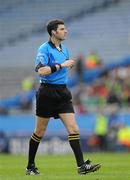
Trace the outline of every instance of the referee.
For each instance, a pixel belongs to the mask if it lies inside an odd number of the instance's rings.
[[[43,43],[39,48],[38,51],[35,63],[35,69],[39,76],[40,82],[40,86],[37,92],[36,97],[36,126],[34,131],[30,139],[29,143],[28,164],[26,170],[26,175],[38,175],[39,173],[38,169],[35,165],[35,158],[39,144],[46,130],[50,117],[60,118],[67,130],[68,134],[68,140],[72,149],[74,153],[77,165],[77,170],[79,174],[84,174],[98,170],[102,166],[99,164],[93,164],[88,160],[84,162],[83,156],[80,145],[80,140],[79,130],[75,118],[74,109],[73,109],[71,92],[68,89],[66,85],[67,83],[67,76],[69,69],[74,66],[74,60],[70,59],[68,51],[65,45],[61,44],[62,41],[66,39],[67,30],[63,21],[56,19],[57,20],[52,20],[48,22],[47,27],[47,31],[50,37],[48,42]]]

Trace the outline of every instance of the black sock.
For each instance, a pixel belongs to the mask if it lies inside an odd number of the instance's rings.
[[[72,149],[74,153],[76,159],[77,165],[78,167],[82,165],[84,163],[83,154],[81,150],[80,143],[79,138],[80,140],[79,135],[80,134],[70,134],[68,137],[69,142]]]
[[[29,168],[30,165],[35,163],[34,162],[34,161],[38,147],[41,139],[41,137],[39,137],[34,133],[33,133],[30,140],[29,145],[29,149],[28,160],[28,164],[27,168]]]

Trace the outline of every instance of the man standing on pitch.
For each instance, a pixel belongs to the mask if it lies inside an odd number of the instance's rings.
[[[50,37],[49,41],[42,44],[38,50],[38,53],[36,59],[36,67],[35,69],[39,76],[40,82],[40,86],[38,91],[36,95],[36,126],[30,140],[29,145],[28,164],[26,170],[26,175],[34,175],[39,174],[39,172],[35,165],[35,157],[38,147],[39,143],[43,136],[47,127],[50,117],[60,118],[66,128],[68,132],[68,140],[72,149],[74,153],[77,165],[77,169],[79,174],[84,174],[98,170],[102,166],[99,164],[93,164],[88,160],[84,162],[83,156],[80,145],[80,140],[79,130],[75,118],[74,109],[73,109],[71,92],[68,89],[66,85],[67,83],[67,76],[69,69],[74,66],[74,60],[70,59],[67,48],[61,42],[66,39],[67,31],[63,21],[56,19],[57,20],[52,20],[48,22],[47,26],[47,30]]]

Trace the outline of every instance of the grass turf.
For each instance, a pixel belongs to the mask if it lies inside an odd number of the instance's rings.
[[[73,155],[49,155],[37,156],[36,162],[39,169],[41,173],[39,176],[26,176],[25,173],[25,169],[27,160],[27,156],[0,154],[0,180],[33,180],[82,180],[120,180],[130,180],[130,168],[129,164],[130,160],[130,155],[127,153],[93,153],[91,154],[85,154],[84,156],[89,158],[90,159],[94,162],[99,162],[103,165],[99,171],[85,175],[78,175],[76,169],[75,161],[73,157]]]

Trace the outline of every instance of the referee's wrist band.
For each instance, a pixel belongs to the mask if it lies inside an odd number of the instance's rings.
[[[51,73],[53,73],[57,71],[57,69],[55,65],[54,66],[50,66],[51,70]]]
[[[56,64],[59,65],[59,68],[62,69],[62,65],[60,64]]]
[[[53,73],[60,69],[62,69],[62,68],[61,64],[57,64],[53,66],[50,66],[51,70],[51,73]],[[60,66],[59,67],[59,69],[57,69],[56,65]]]

